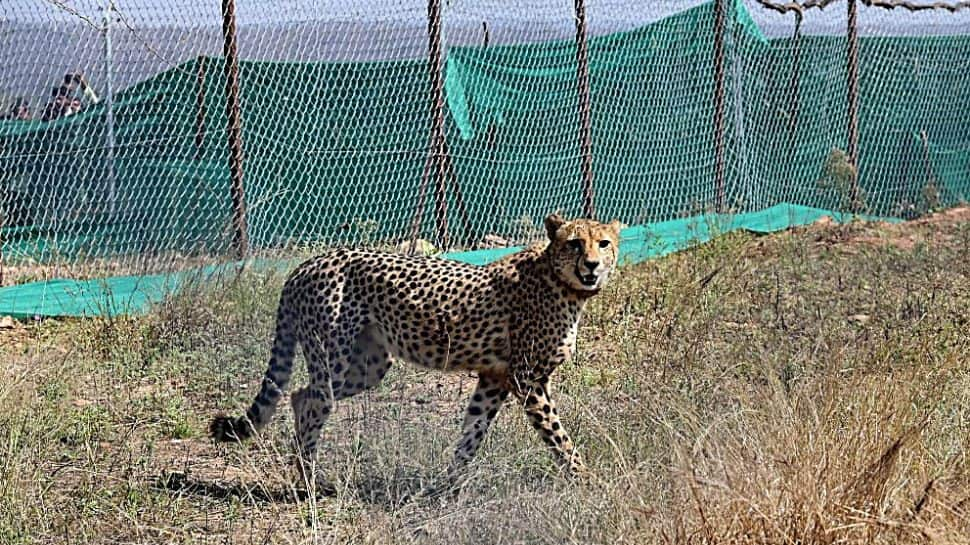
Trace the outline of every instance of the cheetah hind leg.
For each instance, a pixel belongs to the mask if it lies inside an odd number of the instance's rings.
[[[331,495],[336,489],[317,472],[316,453],[320,432],[332,409],[335,401],[351,397],[380,383],[391,365],[391,358],[379,332],[372,326],[364,329],[356,336],[351,356],[347,358],[336,358],[332,366],[325,370],[326,361],[317,345],[305,346],[305,351],[313,360],[309,365],[312,369],[310,386],[294,392],[291,398],[296,433],[295,442],[298,454],[296,462],[300,480],[307,488],[313,482],[318,492]]]
[[[315,448],[306,448],[310,445],[315,446],[315,439],[309,439],[310,430],[316,418],[321,412],[322,407],[314,407],[314,405],[321,405],[318,400],[314,400],[313,390],[308,386],[294,391],[291,397],[291,405],[293,410],[295,431],[294,442],[296,454],[295,463],[299,480],[298,485],[302,486],[307,491],[315,491],[317,495],[335,495],[337,489],[321,475],[315,459]],[[327,415],[330,410],[326,410]]]
[[[336,338],[335,342],[306,335],[304,330],[300,340],[307,365],[309,385],[295,392],[291,397],[291,404],[294,414],[297,454],[296,462],[301,484],[305,485],[308,491],[328,492],[333,489],[318,470],[317,463],[317,449],[322,429],[329,417],[334,405],[334,395],[331,383],[332,370],[341,368],[343,357],[328,358],[328,354],[339,354],[335,347],[343,344],[341,338]]]

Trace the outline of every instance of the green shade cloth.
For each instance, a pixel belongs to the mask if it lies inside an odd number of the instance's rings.
[[[62,316],[85,317],[143,313],[149,311],[152,305],[177,292],[187,281],[218,282],[235,273],[244,265],[261,269],[286,270],[294,266],[294,262],[258,260],[245,263],[233,263],[168,274],[137,276],[119,276],[87,281],[59,280],[31,283],[0,289],[0,314],[21,318],[40,316]],[[793,205],[781,204],[762,211],[729,216],[711,214],[626,228],[621,233],[620,262],[630,264],[686,248],[693,244],[707,241],[718,234],[741,229],[761,233],[767,233],[813,222],[824,216],[830,216],[838,221],[848,219],[843,215],[824,210]],[[520,249],[506,248],[445,254],[441,257],[478,265],[484,265]]]

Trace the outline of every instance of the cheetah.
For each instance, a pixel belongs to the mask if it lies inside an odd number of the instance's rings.
[[[586,302],[600,292],[617,263],[620,222],[606,224],[584,219],[569,221],[554,213],[543,220],[548,239],[483,267],[430,257],[411,256],[356,249],[338,249],[304,262],[290,274],[283,288],[276,317],[276,334],[268,367],[254,402],[242,417],[216,416],[209,429],[215,441],[242,441],[262,429],[270,420],[290,380],[297,344],[301,346],[308,368],[309,384],[291,394],[297,451],[296,464],[304,483],[310,484],[321,430],[336,402],[378,385],[388,371],[393,357],[427,369],[473,371],[479,379],[465,413],[461,435],[447,473],[453,476],[473,458],[497,413],[510,394],[517,400],[563,470],[573,474],[587,474],[586,466],[562,424],[550,391],[550,374],[574,354],[579,319]]]

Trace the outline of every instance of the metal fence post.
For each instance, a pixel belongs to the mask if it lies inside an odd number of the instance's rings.
[[[430,151],[435,167],[430,171],[437,174],[435,190],[436,200],[436,214],[440,249],[445,250],[449,248],[447,209],[446,180],[444,118],[444,93],[442,81],[441,7],[440,0],[429,0],[428,7],[429,66],[431,110],[432,118],[430,140]]]
[[[497,141],[497,133],[495,123],[490,119],[488,123],[486,142],[487,155],[491,170],[489,184],[491,195],[492,210],[497,214],[503,209],[500,193],[500,181],[498,164],[495,160]],[[487,22],[483,21],[482,25],[483,33],[483,48],[488,48],[490,43],[490,36]]]
[[[235,0],[222,0],[223,16],[223,28],[226,82],[225,83],[228,145],[230,154],[231,192],[234,214],[233,218],[234,234],[233,244],[238,256],[244,259],[248,254],[249,250],[243,180],[243,171],[242,167],[243,157],[239,92],[239,75],[235,9]]]
[[[800,104],[800,88],[801,30],[803,19],[803,13],[799,10],[794,10],[795,26],[793,33],[792,52],[792,65],[789,86],[791,93],[789,111],[789,130],[787,147],[788,163],[788,177],[790,184],[793,180],[795,167],[795,154]]]
[[[858,142],[858,44],[857,21],[857,5],[856,0],[848,0],[847,15],[847,37],[848,41],[847,62],[847,116],[848,120],[847,133],[847,144],[846,153],[852,166],[855,170],[855,175],[852,186],[851,204],[854,210],[859,200]]]
[[[717,212],[724,212],[725,208],[724,139],[725,76],[724,63],[724,49],[726,20],[726,0],[714,0],[714,108],[713,131],[715,159],[715,207]]]
[[[579,103],[580,133],[580,150],[582,163],[583,189],[583,206],[584,214],[587,218],[594,219],[594,194],[591,143],[591,111],[586,22],[584,0],[575,0],[575,11],[577,58],[577,76]]]
[[[113,2],[108,2],[105,7],[103,15],[104,29],[104,66],[105,94],[106,152],[106,177],[108,188],[108,194],[109,218],[113,221],[115,217],[117,204],[117,194],[116,179],[114,169],[114,155],[115,145],[113,99],[113,50],[111,37],[112,15],[114,8]]]

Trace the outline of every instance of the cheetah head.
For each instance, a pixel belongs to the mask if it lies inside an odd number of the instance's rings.
[[[606,225],[592,220],[580,219],[566,222],[559,214],[550,214],[544,222],[550,242],[546,250],[553,266],[554,274],[563,282],[575,291],[595,293],[604,286],[609,275],[617,263],[619,239],[621,224],[617,220]]]

